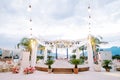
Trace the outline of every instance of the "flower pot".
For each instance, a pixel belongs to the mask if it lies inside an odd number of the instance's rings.
[[[110,72],[110,69],[108,68],[106,68],[106,72]]]
[[[52,69],[48,69],[48,73],[52,73]]]
[[[75,74],[78,74],[78,68],[74,68],[73,70]]]

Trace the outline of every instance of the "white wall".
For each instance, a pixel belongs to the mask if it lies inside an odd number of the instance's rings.
[[[112,55],[111,51],[101,51],[100,50],[99,55],[100,60],[112,60]]]

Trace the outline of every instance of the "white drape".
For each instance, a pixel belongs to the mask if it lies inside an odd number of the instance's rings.
[[[93,52],[91,42],[91,36],[89,35],[87,46],[88,58],[88,64],[90,68],[90,69],[88,70],[93,71],[93,67],[94,63],[93,58]]]

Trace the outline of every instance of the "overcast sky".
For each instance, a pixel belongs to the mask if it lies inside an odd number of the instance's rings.
[[[32,31],[33,35],[41,39],[50,40],[60,39],[75,40],[79,39],[86,38],[88,34],[88,12],[87,8],[90,1],[91,7],[92,25],[91,30],[91,34],[95,36],[102,36],[104,41],[106,41],[110,42],[109,46],[112,45],[116,46],[120,46],[120,0],[5,0],[0,0],[0,47],[5,48],[14,48],[16,44],[20,41],[21,38],[30,36],[30,30],[31,26],[34,30]],[[32,8],[31,12],[28,12],[27,8],[28,10],[29,1],[31,1]],[[32,24],[29,23],[29,18],[31,17],[32,19]]]

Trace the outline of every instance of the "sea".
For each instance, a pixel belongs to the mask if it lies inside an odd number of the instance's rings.
[[[120,55],[120,47],[112,46],[114,47],[108,48],[104,48],[99,50],[102,51],[111,51],[111,52],[113,56],[116,55]],[[57,55],[60,57],[66,57],[67,56],[66,52],[62,53],[57,52],[59,53]],[[56,55],[55,51],[54,53],[50,53],[49,55],[51,55],[55,57]],[[37,54],[37,55],[41,55],[42,52],[38,51]],[[87,56],[87,51],[84,52],[85,56]],[[68,53],[69,54],[69,58],[73,53]],[[0,56],[2,54],[2,50],[0,50]],[[81,55],[82,55],[82,54],[81,53]]]

